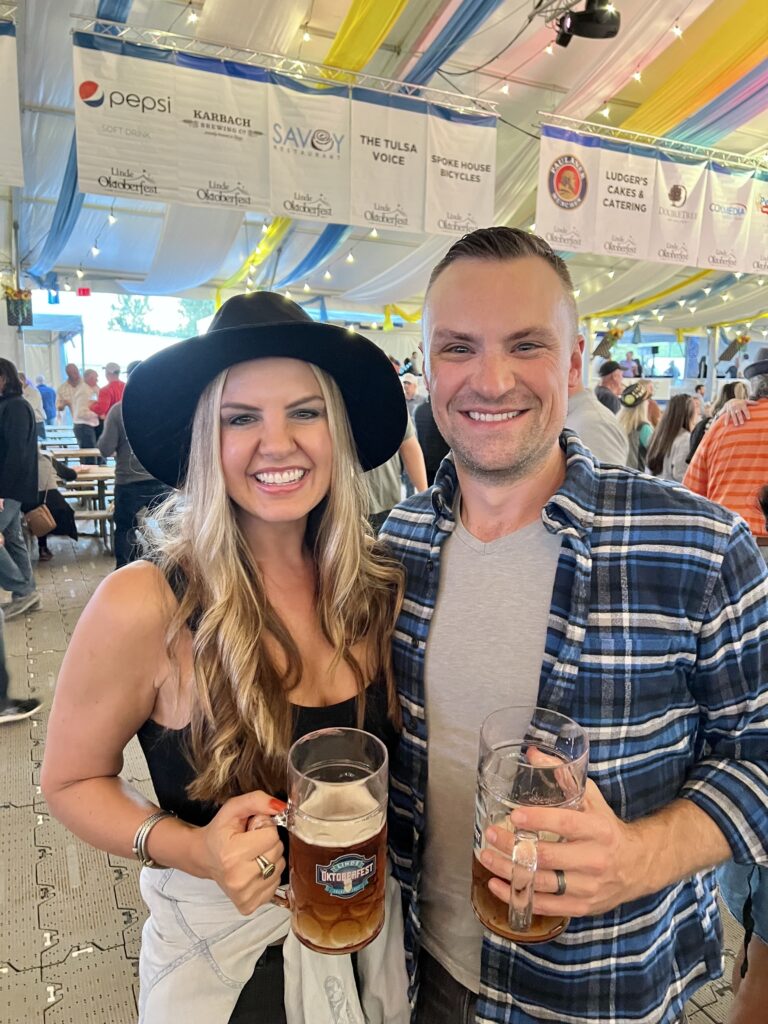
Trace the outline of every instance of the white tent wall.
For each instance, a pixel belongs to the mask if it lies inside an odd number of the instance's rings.
[[[395,329],[391,331],[373,331],[361,329],[356,332],[372,341],[388,355],[392,355],[402,363],[413,351],[418,350],[421,343],[421,333]]]
[[[24,348],[23,358],[24,366],[18,368],[23,369],[28,379],[34,382],[36,376],[42,373],[47,383],[56,385],[61,381],[60,356],[60,347],[57,333],[49,331],[24,330],[23,334]]]
[[[4,303],[0,308],[0,357],[8,359],[17,364],[21,357],[21,345],[16,328],[8,326],[5,322]]]

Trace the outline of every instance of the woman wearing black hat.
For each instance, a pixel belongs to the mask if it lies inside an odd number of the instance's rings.
[[[151,909],[142,944],[140,1020],[147,1022],[283,1021],[282,952],[273,937],[284,934],[285,913],[270,904],[285,867],[284,844],[272,826],[248,832],[250,816],[275,814],[285,794],[285,757],[292,740],[319,727],[356,725],[394,743],[397,714],[389,647],[402,590],[400,570],[383,556],[365,523],[367,495],[360,472],[388,460],[401,444],[407,417],[401,385],[385,354],[365,339],[327,324],[315,324],[299,307],[278,295],[260,293],[231,299],[218,312],[208,333],[159,352],[134,370],[122,399],[125,428],[136,456],[152,475],[178,488],[148,524],[148,559],[120,569],[101,584],[78,624],[60,672],[48,733],[42,786],[52,811],[79,836],[102,850],[177,870],[142,872],[142,892]],[[138,734],[162,811],[120,777],[124,746]]]

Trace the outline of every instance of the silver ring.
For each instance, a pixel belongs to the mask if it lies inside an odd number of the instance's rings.
[[[262,855],[258,855],[255,859],[260,869],[262,877],[265,880],[269,879],[274,873],[276,868],[275,864]]]
[[[557,888],[556,895],[561,896],[565,894],[566,890],[566,879],[565,872],[559,869],[555,869],[554,872],[557,882]]]

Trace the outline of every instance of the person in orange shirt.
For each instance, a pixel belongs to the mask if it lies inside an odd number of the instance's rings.
[[[693,491],[739,514],[745,519],[754,535],[765,534],[765,519],[756,495],[768,479],[768,346],[759,350],[757,359],[745,370],[745,375],[751,382],[753,400],[746,411],[741,424],[731,422],[729,417],[722,417],[713,423],[697,450],[683,479],[683,484]]]

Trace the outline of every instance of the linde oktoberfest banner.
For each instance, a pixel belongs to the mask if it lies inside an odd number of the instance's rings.
[[[15,186],[23,186],[23,176],[18,84],[15,25],[9,21],[0,21],[0,98],[0,138],[3,142],[0,146],[0,185]]]
[[[82,192],[266,212],[317,221],[417,232],[458,233],[492,223],[495,180],[495,117],[466,115],[413,98],[344,85],[299,80],[260,67],[126,42],[105,36],[74,33],[75,106],[79,181]]]
[[[329,86],[321,91],[301,82],[282,79],[283,84],[272,84],[269,93],[271,209],[277,213],[302,219],[311,219],[336,223],[348,223],[349,213],[350,151],[349,102],[347,87]]]
[[[716,163],[543,124],[536,215],[536,229],[557,249],[706,268],[755,273],[768,271],[768,175],[756,170],[729,167]]]
[[[449,108],[431,104],[428,122],[428,154],[426,177],[425,230],[430,233],[462,234],[493,223],[495,182],[495,118],[481,115],[465,114]]]
[[[350,224],[406,231],[422,230],[424,219],[425,182],[427,139],[427,119],[424,114],[424,104],[404,97],[389,96],[366,89],[358,88],[353,90],[351,109],[351,199]]]

